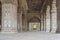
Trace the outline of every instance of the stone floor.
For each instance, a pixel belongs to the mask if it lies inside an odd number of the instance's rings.
[[[60,40],[60,34],[49,33],[43,32],[23,32],[19,33],[13,33],[15,34],[11,33],[0,33],[0,40]]]

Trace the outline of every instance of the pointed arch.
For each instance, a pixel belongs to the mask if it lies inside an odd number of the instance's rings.
[[[40,22],[40,18],[36,16],[35,16],[31,18],[27,21],[30,22]]]

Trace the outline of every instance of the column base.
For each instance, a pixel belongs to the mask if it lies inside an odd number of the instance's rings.
[[[2,28],[1,33],[17,33],[19,31],[15,30],[7,30],[3,29]]]

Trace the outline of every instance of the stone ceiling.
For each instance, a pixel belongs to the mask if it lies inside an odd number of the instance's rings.
[[[27,4],[30,11],[32,10],[33,11],[40,11],[45,0],[27,0]]]

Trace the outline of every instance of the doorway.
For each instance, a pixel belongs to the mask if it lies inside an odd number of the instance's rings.
[[[29,31],[40,31],[40,23],[36,22],[32,22],[34,23],[29,23]]]
[[[31,18],[30,19],[28,22],[28,27],[29,31],[40,31],[41,29],[41,23],[40,25],[41,21],[40,23],[40,18],[36,16],[35,16]]]

